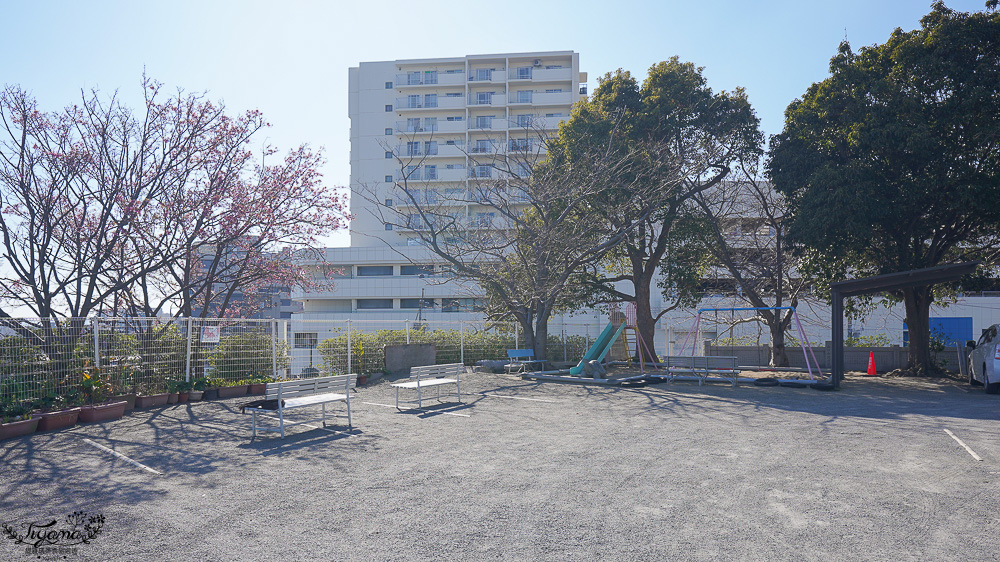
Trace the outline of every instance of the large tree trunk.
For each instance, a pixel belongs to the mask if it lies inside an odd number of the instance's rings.
[[[784,324],[781,320],[780,311],[775,310],[775,321],[769,326],[771,342],[771,345],[769,366],[776,367],[789,367],[789,360],[786,349],[784,334],[785,336]]]
[[[633,357],[642,357],[644,361],[656,362],[655,345],[655,323],[652,313],[650,301],[650,293],[651,277],[644,274],[636,279],[634,284],[636,311],[636,327],[640,339],[636,343],[637,348]]]
[[[938,370],[932,361],[930,351],[929,314],[929,309],[932,299],[929,286],[903,289],[907,328],[909,335],[908,357],[906,369],[915,375],[923,376],[936,374]]]
[[[544,311],[540,311],[535,319],[534,334],[534,356],[536,360],[543,360],[547,359],[547,339],[549,314]]]

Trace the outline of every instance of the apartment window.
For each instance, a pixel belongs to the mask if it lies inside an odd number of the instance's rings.
[[[421,143],[418,141],[407,141],[407,148],[406,155],[411,156],[421,155],[420,147]]]
[[[445,165],[446,169],[464,169],[465,166],[462,164],[449,164]]]
[[[295,348],[312,348],[316,346],[318,342],[318,333],[295,332],[293,338]]]
[[[476,104],[481,105],[488,105],[492,104],[492,97],[494,94],[494,92],[476,92]]]
[[[435,180],[438,176],[437,177],[436,165],[428,165],[424,167],[424,179],[431,180]]]
[[[407,228],[412,229],[418,229],[423,228],[423,220],[419,214],[409,214],[407,217]]]
[[[393,229],[393,225],[389,223],[385,223],[384,225],[384,229],[387,231],[391,231]]]
[[[562,65],[546,65],[545,69],[559,69],[564,68]]]
[[[515,101],[517,103],[532,103],[532,91],[528,90],[529,91],[517,91]]]
[[[392,135],[393,133],[393,129],[391,128],[385,128],[384,130],[384,134],[387,135]]]
[[[385,107],[385,112],[392,112],[393,110],[393,106],[390,104],[386,104]]]
[[[561,93],[564,91],[560,88],[555,88],[553,89],[546,89],[545,92],[548,93]]]
[[[433,265],[400,265],[400,275],[408,276],[409,275],[433,275],[434,267]]]
[[[424,147],[426,154],[430,155],[434,155],[438,154],[438,141],[424,141]]]
[[[393,299],[357,299],[357,309],[360,310],[385,309],[393,309]]]
[[[438,193],[436,190],[430,189],[425,191],[424,196],[426,203],[431,204],[436,204],[438,201]]]
[[[423,82],[425,84],[437,84],[438,80],[437,71],[424,71]]]
[[[563,117],[563,114],[561,113],[548,113],[547,112],[546,117]]]
[[[393,276],[393,266],[389,265],[381,265],[377,266],[357,266],[357,274],[359,277],[364,276]]]
[[[441,299],[442,305],[442,312],[460,312],[460,299],[453,299]]]
[[[438,106],[437,99],[437,94],[424,94],[424,107],[432,108]]]
[[[532,67],[521,67],[516,69],[516,79],[532,79]]]
[[[479,228],[490,228],[493,224],[495,213],[491,212],[486,213],[477,213],[475,219],[475,225]]]
[[[406,132],[418,132],[422,131],[420,118],[407,118],[406,125]]]
[[[420,95],[407,95],[407,108],[417,108],[421,107],[421,99]]]
[[[449,116],[445,118],[448,121],[463,121],[465,117],[461,116]]]
[[[393,181],[393,176],[391,175],[385,175],[384,177],[384,181],[388,183],[394,182]]]
[[[477,178],[490,178],[492,174],[492,167],[487,165],[482,165],[480,166],[475,166],[472,170],[472,177]]]
[[[428,117],[424,119],[424,130],[429,131],[437,131],[437,117]]]
[[[492,77],[493,69],[476,69],[476,81],[491,81]]]
[[[516,116],[516,122],[517,126],[522,127],[530,127],[532,124],[534,116],[533,114],[524,114]]]
[[[400,309],[417,309],[422,308],[427,309],[431,309],[435,308],[435,301],[432,299],[422,299],[423,303],[421,305],[421,299],[417,298],[408,298],[404,299],[400,299]]]
[[[492,121],[495,116],[476,116],[476,129],[488,129],[492,128]]]
[[[451,92],[445,94],[445,97],[462,97],[463,94],[460,92],[455,92],[451,93]]]
[[[473,151],[475,153],[488,153],[493,151],[493,147],[491,141],[487,139],[485,140],[481,139],[476,141]]]
[[[390,151],[386,151],[385,154],[385,158],[388,159],[389,159],[393,158],[393,153]]]
[[[385,89],[393,89],[393,82],[389,81],[385,82]]]
[[[407,72],[407,85],[417,85],[421,84],[421,75],[419,71]]]
[[[510,140],[509,145],[510,150],[525,151],[529,149],[529,139],[521,139],[515,138]]]
[[[389,198],[385,199],[385,206],[388,207],[392,207],[393,205],[393,199]]]

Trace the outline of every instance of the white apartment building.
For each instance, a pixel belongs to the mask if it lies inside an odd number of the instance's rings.
[[[329,291],[294,291],[293,299],[302,303],[301,320],[343,320],[350,316],[376,320],[414,319],[417,314],[454,321],[481,320],[475,289],[443,278],[435,264],[441,261],[416,243],[413,231],[382,222],[379,206],[406,207],[398,194],[402,174],[407,175],[407,187],[427,202],[452,190],[469,190],[469,183],[493,173],[485,161],[492,154],[525,149],[539,132],[555,135],[559,123],[568,118],[573,105],[585,94],[586,74],[579,71],[579,55],[573,50],[371,62],[349,69],[349,114],[351,121],[351,203],[350,248],[330,248],[312,265],[334,271],[334,286]],[[483,210],[467,203],[454,210],[472,222]],[[405,168],[409,160],[420,165]]]

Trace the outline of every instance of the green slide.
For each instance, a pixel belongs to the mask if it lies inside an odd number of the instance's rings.
[[[602,361],[609,351],[613,343],[620,335],[625,326],[625,322],[622,322],[616,329],[613,324],[609,323],[586,353],[580,363],[569,371],[571,375],[580,375],[584,370],[584,365],[592,360]]]

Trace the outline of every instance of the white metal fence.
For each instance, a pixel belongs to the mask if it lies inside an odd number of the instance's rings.
[[[472,366],[481,360],[506,360],[506,350],[525,347],[525,339],[515,324],[476,322],[435,322],[356,320],[310,320],[102,318],[54,320],[23,318],[0,320],[0,400],[72,400],[78,396],[85,377],[96,376],[109,381],[115,394],[133,393],[150,394],[168,391],[173,383],[207,377],[221,383],[345,373],[373,374],[384,370],[384,346],[393,344],[434,343],[437,363],[459,362]],[[550,326],[548,353],[550,361],[577,361],[604,326],[557,324]]]

